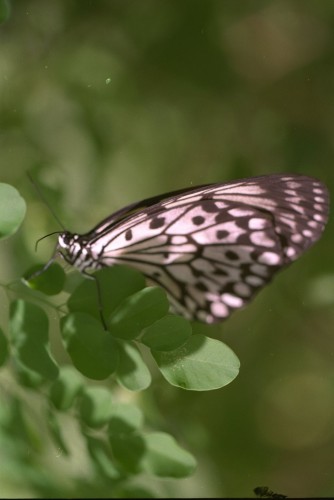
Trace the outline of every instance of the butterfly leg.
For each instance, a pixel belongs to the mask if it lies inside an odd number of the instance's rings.
[[[87,273],[89,272],[82,271],[82,274],[86,277],[92,280],[94,280],[96,287],[97,291],[98,307],[99,313],[104,330],[108,330],[106,322],[103,313],[102,298],[102,294],[100,284],[97,277],[94,275]]]

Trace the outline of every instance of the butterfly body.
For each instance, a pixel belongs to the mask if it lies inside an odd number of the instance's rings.
[[[239,180],[230,183],[206,185],[165,194],[123,208],[104,220],[88,233],[81,235],[64,232],[59,235],[58,250],[67,262],[84,272],[118,264],[126,264],[139,270],[152,282],[165,288],[175,310],[187,318],[212,323],[226,319],[231,313],[251,300],[258,290],[268,283],[276,272],[296,259],[320,237],[328,216],[328,192],[320,181],[309,177],[286,174],[276,174]]]

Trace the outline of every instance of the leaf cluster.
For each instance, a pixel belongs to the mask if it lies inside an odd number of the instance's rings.
[[[193,333],[190,321],[171,313],[167,295],[160,287],[146,285],[144,277],[134,269],[118,266],[102,269],[94,274],[94,280],[83,278],[74,286],[59,264],[54,263],[44,272],[39,275],[40,265],[27,270],[22,287],[5,286],[9,301],[9,321],[0,332],[0,364],[11,370],[20,386],[35,392],[42,397],[44,407],[42,417],[46,423],[49,436],[63,456],[70,456],[72,451],[64,435],[62,423],[64,415],[75,418],[95,473],[100,475],[106,483],[111,485],[116,495],[123,496],[129,477],[143,473],[161,477],[183,478],[194,472],[196,462],[192,455],[177,444],[174,438],[166,433],[145,428],[143,412],[132,403],[123,403],[115,397],[117,389],[138,392],[147,389],[153,380],[149,366],[154,363],[168,383],[183,389],[201,391],[217,389],[229,383],[237,376],[239,365],[238,359],[228,346],[217,340]],[[0,208],[0,235],[5,239],[17,230],[24,217],[25,203],[15,189],[1,184],[2,204]],[[24,444],[31,443],[31,430],[27,427],[25,402],[19,397],[11,395],[8,399],[8,410],[0,421],[0,428],[6,429],[15,422]],[[67,364],[57,358],[50,350],[50,327],[54,327],[51,317],[58,319],[60,337],[68,358]],[[57,484],[47,484],[47,491],[59,492]],[[31,481],[40,492],[43,488],[38,481]],[[101,320],[101,313],[106,324],[106,329]],[[97,294],[96,279],[100,287]],[[29,422],[35,432],[34,422]],[[146,497],[151,492],[145,490]]]

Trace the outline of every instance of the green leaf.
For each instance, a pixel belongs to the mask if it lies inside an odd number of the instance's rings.
[[[112,414],[112,409],[113,405],[110,390],[103,387],[86,387],[82,392],[79,410],[83,422],[88,426],[92,428],[99,428],[106,424],[109,420]]]
[[[69,456],[69,450],[66,444],[62,434],[61,426],[58,420],[54,411],[48,408],[48,412],[45,419],[49,428],[50,433],[53,440],[58,449],[60,455],[65,454],[63,455]]]
[[[26,211],[26,204],[24,200],[16,189],[8,184],[0,183],[0,239],[7,238],[16,232],[24,219]]]
[[[59,293],[63,290],[66,275],[63,269],[60,265],[56,263],[52,263],[46,270],[37,275],[36,274],[43,269],[44,265],[37,265],[33,266],[24,274],[23,278],[23,282],[28,286],[33,289],[35,289],[47,295],[55,295]]]
[[[8,358],[9,353],[8,348],[8,342],[7,338],[4,333],[2,329],[0,327],[0,366],[4,365],[6,362]]]
[[[58,367],[49,352],[48,327],[48,319],[44,311],[36,305],[27,302],[23,300],[17,300],[12,303],[10,309],[10,333],[13,346],[20,362],[31,370],[36,372],[46,379],[53,380],[57,377],[59,372]]]
[[[193,456],[179,446],[172,436],[165,433],[156,432],[146,435],[142,435],[138,433],[132,434],[116,435],[112,434],[109,438],[112,449],[113,455],[120,466],[126,471],[133,474],[141,472],[146,472],[161,477],[170,477],[177,478],[186,477],[193,473],[196,466],[196,462]]]
[[[168,352],[151,351],[163,375],[170,384],[185,389],[190,390],[203,391],[221,388],[229,383],[237,376],[239,369],[239,360],[232,350],[222,342],[198,334],[190,337],[186,344],[176,350]]]
[[[127,403],[118,403],[113,405],[111,409],[111,416],[109,422],[109,435],[118,435],[131,433],[138,430],[143,424],[144,419],[141,410],[137,407],[131,404]]]
[[[104,314],[104,318],[108,318],[113,310],[128,296],[136,292],[145,286],[145,279],[138,271],[122,266],[114,266],[102,269],[96,272],[94,276],[98,279],[99,283]],[[100,319],[97,285],[94,280],[86,279],[75,290],[68,301],[68,307],[71,312],[84,312],[93,316],[98,319]]]
[[[31,452],[36,451],[38,444],[36,440],[36,436],[34,435],[32,426],[28,424],[26,405],[19,399],[9,393],[6,402],[6,410],[1,419],[1,430],[13,437],[15,436],[16,452],[22,452],[22,456],[26,458],[27,450]],[[23,449],[20,445],[23,444]]]
[[[121,338],[125,340],[130,340],[136,337],[141,331],[144,328],[166,315],[169,309],[169,303],[165,291],[159,287],[146,287],[125,299],[112,314],[108,323],[111,331],[114,336]]]
[[[159,432],[155,432],[144,436],[146,451],[143,457],[141,465],[142,470],[160,477],[170,477],[177,478],[186,477],[192,474],[196,467],[196,461],[192,455],[180,447],[173,437],[165,433]]]
[[[127,342],[119,342],[120,354],[119,364],[117,370],[117,379],[120,384],[131,391],[138,391],[146,389],[151,384],[151,375],[145,363],[144,362],[138,349],[133,343]]]
[[[74,292],[78,287],[84,283],[87,283],[87,277],[83,275],[80,271],[75,268],[71,268],[71,272],[66,272],[65,275],[65,281],[63,290],[70,295],[74,293]],[[94,295],[94,301],[96,297]]]
[[[113,455],[118,464],[126,471],[132,474],[135,474],[141,471],[140,463],[145,452],[146,445],[143,436],[136,434],[135,434],[117,436],[112,434],[109,439],[112,449]]]
[[[28,368],[23,364],[20,361],[17,356],[17,354],[14,349],[13,356],[13,371],[17,379],[21,385],[26,387],[35,389],[39,387],[45,383],[45,378],[36,372]]]
[[[8,20],[11,12],[11,6],[9,0],[1,0],[0,3],[0,24],[1,24]]]
[[[181,346],[188,340],[192,333],[191,323],[184,318],[176,315],[168,314],[147,328],[145,330],[140,340],[144,344],[150,348],[157,351],[171,351]]]
[[[83,375],[96,380],[101,380],[106,378],[113,373],[116,369],[118,361],[118,344],[112,337],[110,333],[105,331],[102,327],[101,322],[89,315],[81,312],[68,314],[61,321],[61,332],[66,349],[71,358],[74,365]]]
[[[88,450],[92,458],[92,461],[94,465],[103,475],[112,480],[119,479],[121,475],[119,470],[116,467],[112,459],[110,447],[104,442],[99,439],[94,438],[90,436],[85,436],[86,438]]]
[[[56,408],[61,411],[65,411],[69,409],[73,404],[77,396],[80,392],[83,386],[83,381],[81,375],[71,366],[64,366],[60,368],[60,373],[58,379],[51,385],[50,390],[50,399]]]

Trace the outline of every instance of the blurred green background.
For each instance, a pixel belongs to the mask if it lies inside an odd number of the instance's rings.
[[[228,0],[17,0],[10,4],[2,0],[0,12],[0,181],[15,185],[29,202],[25,224],[13,239],[0,243],[1,282],[19,277],[32,262],[48,260],[54,241],[45,241],[34,254],[34,240],[58,226],[29,183],[25,172],[30,171],[42,186],[55,211],[70,231],[85,232],[116,209],[143,198],[188,186],[277,172],[292,172],[316,176],[334,188],[334,3],[330,0],[285,0],[237,2]],[[199,460],[198,472],[189,480],[163,481],[169,496],[253,496],[253,487],[264,485],[289,496],[334,496],[334,303],[333,224],[331,220],[321,241],[258,296],[254,303],[222,324],[211,328],[198,325],[194,329],[224,340],[241,359],[241,374],[229,387],[208,393],[191,393],[171,387],[156,373],[152,387],[136,397],[152,425],[172,433]],[[1,495],[31,495],[29,488],[9,486],[2,476]],[[49,449],[49,470],[67,467],[66,458],[56,457],[56,449]],[[79,451],[76,463],[67,469],[74,476],[81,467]],[[0,463],[6,461],[6,450],[0,450]],[[0,376],[0,396],[6,383]]]

